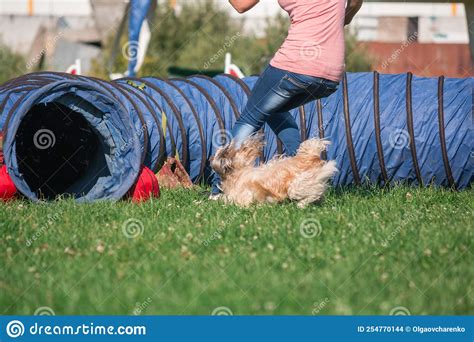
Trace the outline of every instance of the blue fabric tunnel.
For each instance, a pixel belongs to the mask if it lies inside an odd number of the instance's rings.
[[[168,156],[180,159],[194,183],[208,183],[212,174],[208,161],[218,147],[228,142],[230,130],[242,111],[257,77],[238,78],[222,74],[213,78],[197,75],[181,79],[127,78],[109,82],[93,78],[48,72],[23,75],[0,86],[0,127],[4,132],[4,154],[9,173],[21,194],[32,200],[53,199],[59,196],[72,196],[81,202],[99,200],[118,200],[124,196],[136,180],[143,165],[157,172]],[[302,139],[316,137],[331,140],[325,158],[337,161],[339,171],[333,180],[335,186],[370,184],[389,185],[400,183],[425,186],[434,185],[462,189],[470,186],[473,178],[473,79],[437,78],[416,77],[411,74],[383,75],[375,73],[347,73],[336,92],[327,98],[314,101],[291,111],[299,126]],[[269,161],[274,155],[284,153],[284,147],[268,127],[264,127],[266,142],[263,159]]]

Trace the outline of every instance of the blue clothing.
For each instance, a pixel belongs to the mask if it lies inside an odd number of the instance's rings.
[[[137,58],[139,46],[139,39],[143,23],[147,18],[150,14],[150,9],[155,8],[152,6],[153,2],[152,0],[131,0],[131,7],[129,13],[130,17],[129,22],[129,40],[126,46],[126,51],[125,53],[128,60],[128,70],[127,77],[136,77],[136,72]]]
[[[322,78],[299,74],[287,71],[268,65],[257,81],[254,87],[243,112],[233,127],[232,134],[234,143],[238,146],[250,136],[259,131],[266,122],[283,143],[285,155],[294,156],[301,142],[299,130],[297,125],[289,110],[296,108],[311,101],[328,96],[337,90],[338,82]],[[215,175],[213,179],[213,186],[212,193],[218,193],[219,176]]]

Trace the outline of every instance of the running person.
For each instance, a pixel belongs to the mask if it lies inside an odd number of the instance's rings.
[[[238,146],[247,138],[259,130],[266,122],[283,143],[286,155],[294,156],[302,140],[297,125],[289,111],[311,101],[326,97],[335,92],[344,71],[344,26],[350,23],[362,4],[362,0],[349,0],[345,9],[345,0],[278,0],[280,6],[290,15],[291,23],[287,38],[258,79],[250,95],[244,111],[235,124],[232,131],[233,142]],[[246,12],[257,4],[260,0],[229,0],[230,4],[240,13]],[[220,192],[218,187],[219,179],[215,176],[213,184],[211,199]]]

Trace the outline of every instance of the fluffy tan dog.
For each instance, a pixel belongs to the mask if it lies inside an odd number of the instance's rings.
[[[253,203],[261,203],[266,202],[271,203],[280,202],[288,199],[298,201],[298,207],[303,208],[308,204],[319,200],[325,192],[328,181],[337,170],[334,161],[326,162],[320,158],[321,153],[325,150],[329,142],[324,140],[316,139],[310,139],[303,142],[294,157],[277,157],[259,166],[255,166],[255,159],[260,156],[264,145],[262,135],[255,135],[246,140],[237,150],[233,143],[219,149],[211,161],[211,165],[221,178],[221,187],[226,201],[242,206],[247,206]]]

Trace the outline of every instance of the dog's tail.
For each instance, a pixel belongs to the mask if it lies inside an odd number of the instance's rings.
[[[322,152],[326,150],[328,145],[330,145],[330,141],[322,139],[315,138],[311,138],[301,143],[301,144],[297,152],[297,154],[302,155],[312,156],[316,156],[320,157]]]
[[[298,201],[298,206],[303,207],[310,203],[316,202],[321,199],[325,192],[329,181],[338,170],[337,170],[335,161],[327,161],[320,168],[316,168],[310,171],[305,172],[296,178],[290,185],[288,191],[288,195],[290,199]]]

